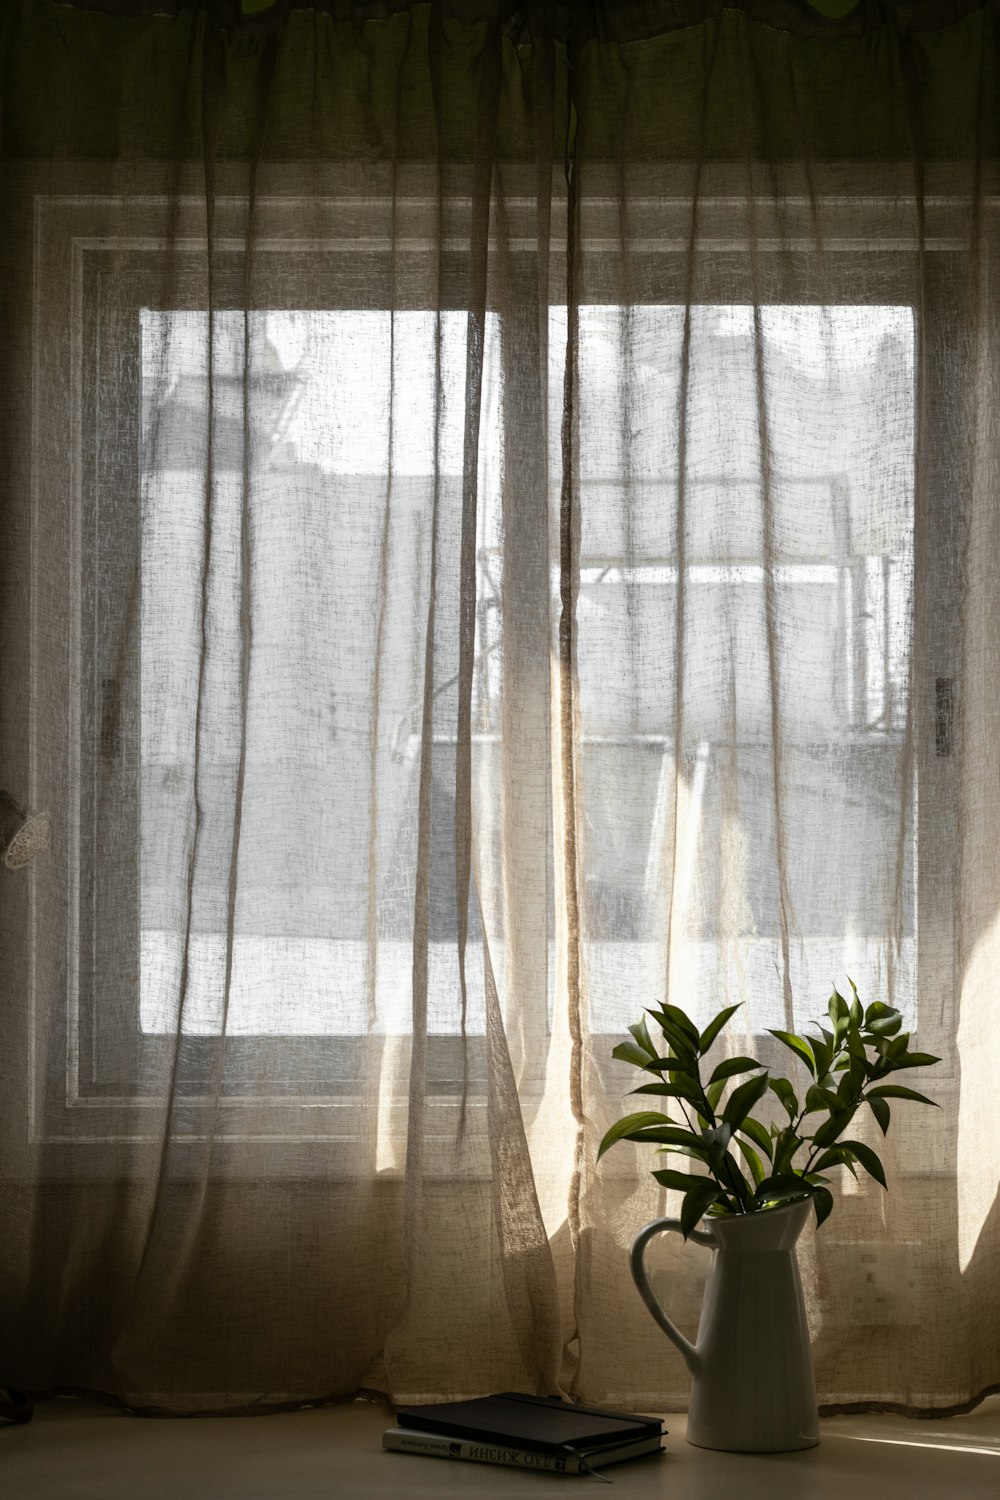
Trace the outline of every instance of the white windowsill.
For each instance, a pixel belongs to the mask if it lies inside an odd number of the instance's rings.
[[[364,1500],[403,1495],[479,1500],[480,1496],[509,1495],[524,1500],[553,1500],[590,1491],[593,1479],[535,1475],[502,1468],[381,1452],[380,1435],[390,1418],[380,1406],[363,1402],[254,1419],[153,1420],[133,1418],[91,1402],[63,1400],[43,1404],[31,1425],[0,1431],[0,1489],[18,1500],[50,1500],[59,1495],[109,1500],[174,1500],[182,1494],[196,1500],[331,1500]],[[831,1500],[994,1500],[1000,1490],[1000,1397],[992,1397],[967,1416],[931,1422],[889,1416],[835,1417],[822,1421],[820,1447],[798,1454],[749,1456],[706,1452],[684,1442],[684,1417],[669,1416],[665,1456],[636,1461],[607,1472],[631,1500],[775,1500],[781,1496]]]

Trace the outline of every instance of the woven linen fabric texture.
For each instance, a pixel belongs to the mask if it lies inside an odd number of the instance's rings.
[[[941,1110],[897,1109],[885,1152],[891,1192],[845,1177],[832,1218],[801,1249],[821,1403],[940,1411],[973,1402],[1000,1382],[1000,1161],[993,1146],[1000,827],[997,199],[997,5],[862,4],[837,22],[794,0],[596,5],[280,4],[244,19],[235,5],[20,2],[2,15],[1,785],[51,818],[51,846],[22,871],[0,870],[0,1377],[30,1390],[99,1390],[142,1410],[239,1412],[376,1390],[406,1402],[519,1388],[646,1410],[683,1408],[688,1374],[630,1288],[625,1249],[641,1224],[676,1207],[631,1146],[595,1165],[596,1146],[634,1081],[609,1051],[641,1009],[667,996],[702,1019],[741,1001],[727,1045],[788,1071],[766,1031],[821,1015],[833,980],[897,1005],[941,1065],[925,1083]],[[657,1247],[664,1301],[688,1334],[695,1330],[706,1253],[675,1238]]]

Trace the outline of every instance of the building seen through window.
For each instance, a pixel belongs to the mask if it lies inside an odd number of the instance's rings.
[[[584,923],[593,1031],[619,1031],[659,971],[669,904],[683,973],[708,1006],[723,947],[752,983],[772,989],[781,904],[793,908],[796,978],[812,997],[850,962],[864,979],[890,882],[877,862],[897,847],[899,757],[908,731],[913,562],[913,313],[906,307],[694,307],[689,315],[684,444],[679,445],[684,311],[680,307],[580,308],[578,477],[581,520],[578,638]],[[382,640],[422,638],[434,507],[446,542],[461,524],[466,315],[422,312],[142,313],[143,478],[141,648],[142,1028],[169,1031],[184,938],[196,758],[201,822],[191,884],[188,1028],[210,1032],[220,1025],[245,669],[247,740],[227,1031],[357,1034],[369,1027],[370,799],[378,783],[377,1026],[407,1030],[424,655],[380,665],[377,747],[369,735],[380,607]],[[473,715],[480,877],[499,886],[499,815],[494,796],[506,660],[503,609],[503,327],[488,319],[480,458],[476,655]],[[455,660],[435,654],[430,959],[444,995],[455,991]],[[559,507],[565,308],[550,312],[550,511]],[[906,856],[901,999],[915,961],[916,790]],[[442,546],[438,560],[438,619],[458,608],[455,548]],[[503,901],[488,905],[491,954],[503,991]],[[548,601],[554,644],[559,605],[558,552],[552,549]],[[431,1015],[431,1031],[455,1030],[450,1001]],[[773,783],[776,744],[785,787],[778,826]],[[770,428],[762,435],[757,385],[766,380]]]

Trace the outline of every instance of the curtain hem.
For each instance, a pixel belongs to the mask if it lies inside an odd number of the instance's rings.
[[[83,1386],[62,1385],[38,1390],[26,1389],[25,1394],[35,1403],[63,1398],[86,1399],[138,1416],[156,1419],[224,1417],[270,1416],[334,1405],[345,1405],[357,1400],[382,1407],[390,1417],[396,1407],[388,1393],[364,1387],[350,1394],[328,1394],[278,1401],[249,1403],[239,1406],[208,1405],[188,1408],[169,1408],[152,1403],[134,1404],[112,1393]],[[970,1414],[987,1399],[1000,1393],[1000,1379],[981,1388],[966,1400],[946,1406],[919,1406],[900,1401],[864,1400],[818,1404],[819,1418],[866,1415],[896,1415],[912,1420],[943,1420]],[[666,1414],[682,1414],[687,1410],[683,1406],[675,1408],[672,1403],[658,1408]]]
[[[918,1420],[939,1420],[969,1414],[990,1397],[1000,1394],[1000,1380],[983,1387],[966,1401],[953,1404],[946,1407],[932,1407],[914,1406],[901,1402],[874,1400],[834,1403],[820,1403],[818,1409],[821,1418],[844,1415],[891,1414]]]

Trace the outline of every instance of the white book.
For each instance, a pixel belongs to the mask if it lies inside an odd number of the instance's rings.
[[[386,1430],[382,1437],[382,1448],[388,1451],[486,1463],[571,1475],[578,1475],[603,1466],[663,1450],[659,1434],[601,1448],[589,1448],[563,1454],[476,1440],[462,1439],[396,1426]]]

